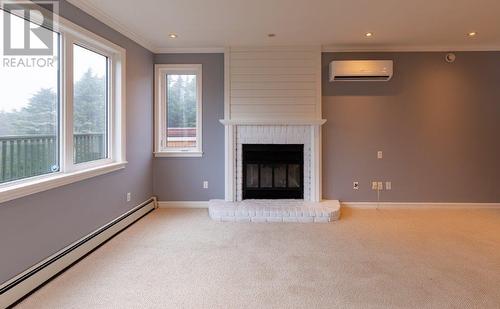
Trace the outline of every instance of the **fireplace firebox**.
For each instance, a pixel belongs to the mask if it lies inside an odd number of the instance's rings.
[[[304,195],[303,181],[304,175],[304,144],[242,144],[243,156],[243,183],[242,187],[243,199],[302,199]]]

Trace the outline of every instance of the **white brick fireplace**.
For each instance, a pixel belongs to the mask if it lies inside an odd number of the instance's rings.
[[[226,190],[225,199],[228,201],[242,201],[242,144],[300,144],[304,145],[304,200],[309,201],[316,202],[321,200],[321,141],[320,126],[325,122],[322,120],[315,123],[303,124],[294,124],[290,123],[276,124],[251,124],[248,122],[242,122],[226,121],[220,121],[226,126]]]
[[[243,194],[242,186],[243,182],[243,144],[295,144],[304,145],[304,175],[303,180],[304,200],[311,200],[311,193],[310,189],[311,185],[311,126],[305,126],[285,125],[281,126],[273,125],[237,125],[235,128],[235,137],[236,153],[235,158],[236,168],[235,172],[236,194],[236,201],[241,201]]]
[[[321,117],[321,50],[315,47],[277,48],[245,47],[247,48],[227,48],[225,54],[225,117],[221,122],[225,127],[225,201],[242,201],[242,144],[304,144],[304,201],[321,202],[321,125],[326,122]]]

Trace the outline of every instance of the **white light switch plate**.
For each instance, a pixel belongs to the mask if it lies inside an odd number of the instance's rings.
[[[203,181],[203,187],[204,189],[208,189],[208,181]]]
[[[388,181],[386,183],[386,190],[391,190],[392,188],[392,182]]]
[[[378,151],[377,153],[377,157],[378,159],[382,159],[383,157],[383,152],[382,151]]]

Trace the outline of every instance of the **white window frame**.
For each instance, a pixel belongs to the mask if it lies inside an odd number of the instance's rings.
[[[101,175],[125,168],[127,163],[126,158],[126,55],[125,49],[59,16],[55,16],[57,23],[54,30],[60,34],[60,55],[59,116],[59,143],[60,147],[59,160],[60,170],[56,172],[44,175],[31,177],[0,184],[0,203]],[[107,158],[78,164],[73,163],[73,43],[108,57],[108,95]],[[36,19],[31,21],[37,23]]]
[[[202,69],[202,64],[155,64],[155,146],[154,157],[200,157],[203,155],[202,146]],[[166,76],[172,74],[181,75],[185,74],[196,75],[197,95],[196,93],[197,104],[196,143],[197,147],[193,148],[187,148],[167,147],[167,127],[168,123],[167,108],[168,104],[167,100],[166,81]]]

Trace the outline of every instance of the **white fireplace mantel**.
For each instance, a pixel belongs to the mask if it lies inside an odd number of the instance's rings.
[[[224,125],[319,125],[323,125],[328,120],[324,119],[309,119],[311,120],[305,119],[303,120],[299,119],[295,120],[295,119],[289,120],[291,119],[274,119],[276,120],[270,119],[233,119],[229,120],[223,119],[218,120]]]

